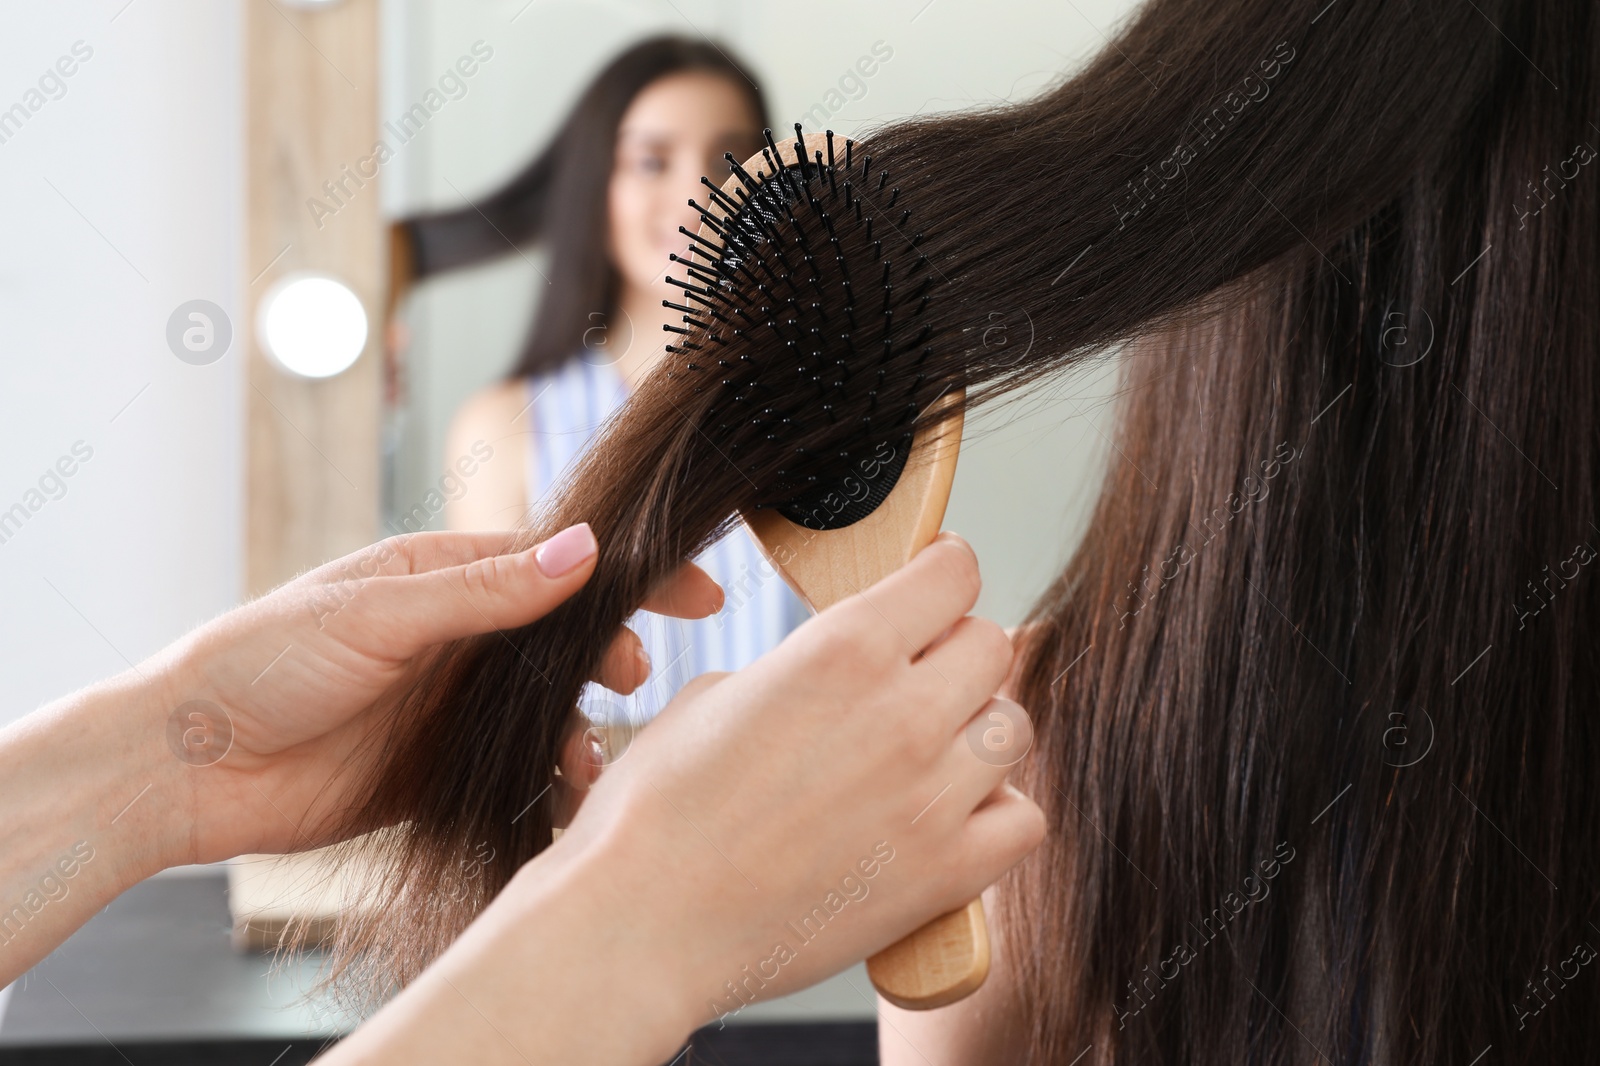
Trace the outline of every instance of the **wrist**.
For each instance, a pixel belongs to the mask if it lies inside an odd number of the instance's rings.
[[[249,853],[284,853],[308,846],[299,826],[272,801],[279,789],[261,776],[263,762],[235,743],[235,723],[241,720],[228,698],[230,687],[213,679],[216,657],[213,637],[203,628],[174,643],[138,668],[144,683],[137,727],[151,773],[160,783],[151,793],[160,816],[158,836],[153,843],[165,866],[212,863]]]
[[[656,866],[646,875],[624,833],[611,833],[597,840],[564,836],[534,860],[521,868],[503,893],[512,920],[519,929],[577,931],[571,949],[583,962],[572,973],[590,975],[595,985],[583,996],[595,1025],[615,1031],[620,1042],[615,1058],[597,1061],[656,1063],[669,1060],[694,1030],[709,1020],[704,998],[696,991],[710,986],[699,971],[705,961],[701,947],[685,934],[690,925],[686,906],[672,895],[676,884]]]
[[[684,996],[683,959],[661,930],[660,909],[610,879],[615,873],[627,878],[627,866],[607,857],[606,849],[565,837],[521,869],[484,912],[424,973],[328,1055],[329,1063],[383,1063],[387,1066],[445,1061],[542,1065],[582,1061],[600,1066],[653,1066],[671,1060],[698,1021]]]
[[[171,673],[147,663],[70,698],[62,709],[64,727],[73,735],[99,737],[93,750],[78,753],[77,762],[102,782],[92,802],[97,822],[127,886],[170,867],[190,862],[192,816],[188,783],[178,771],[183,768],[169,749],[166,733],[177,690]]]

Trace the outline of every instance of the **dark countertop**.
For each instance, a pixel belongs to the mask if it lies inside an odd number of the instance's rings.
[[[310,994],[321,959],[314,955],[282,960],[232,949],[225,874],[220,870],[153,879],[128,890],[13,986],[0,1026],[0,1066],[99,1066],[187,1066],[192,1063],[300,1066],[349,1028],[354,1020]],[[876,1066],[876,1024],[862,988],[864,976],[847,974],[802,996],[753,1007],[721,1029],[702,1029],[676,1064],[709,1063],[721,1066]]]

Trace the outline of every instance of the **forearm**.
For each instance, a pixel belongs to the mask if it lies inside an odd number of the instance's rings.
[[[161,707],[164,683],[146,667],[147,678],[133,671],[53,703],[0,731],[0,898],[0,987],[24,972],[126,888],[163,868],[169,861],[185,784],[174,771],[185,768],[165,749],[166,714]]]
[[[401,1064],[464,1061],[491,1066],[539,1066],[580,1063],[602,1066],[656,1066],[670,1059],[692,1030],[696,1019],[685,991],[694,987],[692,953],[674,942],[677,908],[637,885],[619,885],[603,872],[598,850],[579,855],[558,843],[524,868],[491,907],[418,979],[322,1060],[332,1066],[365,1063]]]

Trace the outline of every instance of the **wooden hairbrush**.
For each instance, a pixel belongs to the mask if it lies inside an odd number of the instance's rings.
[[[713,202],[701,210],[703,223],[690,249],[701,261],[673,257],[688,269],[691,282],[674,282],[696,306],[666,304],[685,313],[684,346],[667,350],[689,355],[686,371],[709,369],[714,358],[736,405],[757,391],[760,382],[732,377],[750,357],[733,358],[731,340],[747,335],[801,356],[799,388],[816,387],[818,412],[836,420],[863,405],[850,391],[851,376],[876,369],[875,384],[885,389],[887,363],[914,381],[895,410],[871,391],[862,418],[872,443],[840,452],[827,477],[812,476],[794,486],[789,503],[746,510],[744,518],[758,544],[788,584],[814,612],[860,592],[908,562],[939,533],[953,481],[962,431],[961,390],[918,394],[924,375],[914,373],[928,331],[915,332],[932,279],[914,238],[901,231],[911,212],[896,207],[899,188],[885,190],[886,176],[846,140],[841,166],[831,132],[801,137],[798,124],[790,163],[767,132],[767,149],[741,164],[728,155],[734,174],[720,189],[706,180]],[[991,955],[981,899],[919,928],[867,961],[871,981],[884,998],[903,1009],[933,1009],[975,992],[987,976]],[[778,441],[790,422],[766,388],[762,397],[768,442]],[[896,275],[884,250],[884,231],[897,233],[896,247],[909,247],[913,276]],[[870,300],[851,286],[851,254],[861,287],[882,293]],[[759,261],[765,245],[781,264]],[[918,415],[941,411],[943,419],[918,421]],[[780,237],[784,226],[795,231],[790,244]]]
[[[958,456],[963,419],[957,414],[915,436],[895,486],[869,515],[843,528],[816,530],[797,523],[772,508],[745,514],[745,520],[760,547],[793,590],[814,613],[863,590],[905,564],[937,536],[946,510]],[[890,1002],[904,1009],[933,1009],[958,1001],[976,990],[988,975],[990,952],[982,899],[974,899],[964,907],[935,919],[868,960],[868,972],[876,989]]]

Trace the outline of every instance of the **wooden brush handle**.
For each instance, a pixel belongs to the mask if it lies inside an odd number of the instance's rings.
[[[815,612],[862,590],[901,567],[938,535],[953,481],[963,419],[956,414],[940,425],[917,433],[898,481],[880,506],[862,520],[838,530],[809,530],[768,509],[744,515],[754,537],[783,578]],[[890,1002],[904,1009],[932,1009],[957,1001],[977,989],[988,975],[990,951],[982,900],[974,900],[965,907],[936,919],[868,960],[868,972],[876,989]]]
[[[869,959],[866,966],[873,985],[886,1000],[903,1009],[922,1010],[938,1008],[960,1000],[975,991],[987,977],[990,961],[990,948],[982,899],[974,899],[961,909],[940,916]]]

